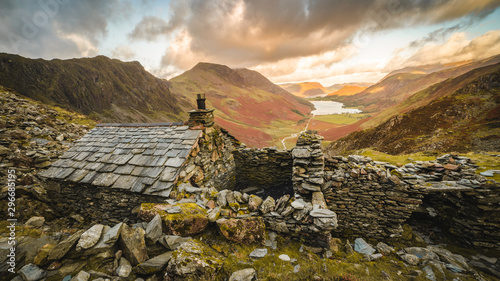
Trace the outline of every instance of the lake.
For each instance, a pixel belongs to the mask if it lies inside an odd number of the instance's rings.
[[[331,101],[311,101],[311,102],[315,107],[316,109],[311,114],[318,115],[341,114],[344,113],[358,113],[362,112],[361,110],[357,109],[353,109],[343,108],[343,103]]]

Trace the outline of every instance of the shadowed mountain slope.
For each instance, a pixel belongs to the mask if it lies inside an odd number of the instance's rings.
[[[64,60],[55,59],[49,61],[41,59],[30,59],[15,55],[0,53],[0,84],[14,90],[23,95],[50,105],[55,105],[81,113],[106,122],[141,122],[180,121],[187,117],[185,111],[191,107],[187,99],[171,94],[168,81],[157,78],[145,70],[139,62],[124,62],[102,56],[87,58]]]

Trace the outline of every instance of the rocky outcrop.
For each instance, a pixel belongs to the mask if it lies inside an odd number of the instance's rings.
[[[189,240],[182,244],[177,250],[172,253],[172,256],[167,268],[167,272],[165,280],[169,281],[180,280],[190,281],[203,280],[211,281],[212,280],[216,280],[217,271],[221,268],[223,262],[220,255],[209,247],[197,240]]]
[[[208,226],[208,219],[206,210],[195,203],[160,204],[142,204],[138,215],[145,220],[149,221],[158,214],[161,218],[165,227],[164,233],[183,236],[188,236],[200,233]]]
[[[237,243],[244,243],[249,244],[257,242],[263,243],[265,236],[265,227],[264,220],[260,217],[250,217],[252,218],[232,219],[227,219],[221,218],[216,221],[219,230],[226,239],[233,241]]]

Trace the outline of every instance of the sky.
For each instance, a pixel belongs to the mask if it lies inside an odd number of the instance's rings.
[[[180,74],[201,62],[224,64],[232,68],[247,68],[258,71],[275,83],[289,83],[307,81],[321,82],[325,87],[337,83],[360,82],[376,82],[392,71],[403,67],[481,59],[500,54],[500,0],[230,0],[136,0],[0,0],[0,51],[31,58],[64,59],[103,55],[125,61],[138,61],[150,72],[158,77],[169,79]]]

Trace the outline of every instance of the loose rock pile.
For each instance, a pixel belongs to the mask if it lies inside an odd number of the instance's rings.
[[[205,230],[209,222],[216,223],[221,233],[228,239],[240,243],[262,242],[265,223],[269,229],[305,240],[311,239],[307,242],[317,247],[323,247],[328,249],[331,238],[330,232],[337,226],[336,214],[328,209],[321,209],[318,204],[314,204],[309,200],[301,198],[290,198],[290,195],[285,195],[277,200],[270,197],[263,199],[255,195],[251,195],[237,191],[223,190],[218,192],[213,188],[197,188],[189,187],[191,198],[178,200],[169,200],[162,204],[142,204],[139,216],[147,222],[157,214],[160,215],[169,232],[180,235],[195,235]],[[180,189],[187,190],[185,186]]]
[[[79,138],[88,132],[88,125],[82,125],[75,123],[84,121],[93,124],[91,120],[86,120],[83,116],[63,111],[58,111],[48,106],[37,103],[20,97],[12,93],[0,91],[0,167],[15,167],[18,178],[18,184],[26,185],[31,184],[35,181],[34,174],[41,169],[47,168],[51,163],[58,159],[69,146],[71,142]],[[0,176],[6,176],[5,173]]]

